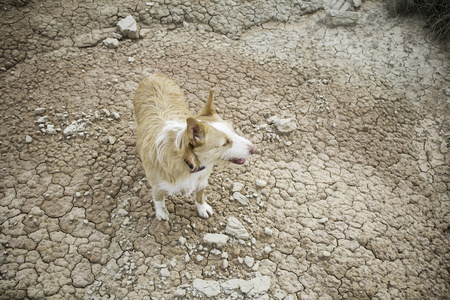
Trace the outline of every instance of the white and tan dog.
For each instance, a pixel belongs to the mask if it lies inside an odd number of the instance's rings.
[[[229,124],[225,122],[217,115],[213,106],[213,94],[211,90],[205,106],[199,114],[195,117],[190,113],[181,90],[173,81],[162,75],[152,75],[141,82],[135,94],[133,102],[135,115],[137,122],[137,149],[145,170],[146,176],[152,188],[157,220],[168,220],[169,214],[165,204],[165,195],[172,195],[178,193],[190,194],[195,191],[196,195],[196,205],[200,216],[206,218],[213,214],[211,206],[205,202],[204,190],[207,184],[214,165],[229,162],[236,164],[243,164],[248,157],[255,153],[256,147],[248,140],[235,133]]]

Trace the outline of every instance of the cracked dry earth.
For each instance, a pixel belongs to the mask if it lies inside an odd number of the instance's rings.
[[[449,47],[431,40],[420,19],[390,19],[382,2],[367,1],[358,9],[359,23],[349,27],[329,27],[321,21],[326,14],[321,4],[289,10],[270,2],[256,3],[251,16],[213,23],[211,15],[240,11],[238,6],[218,11],[225,3],[211,2],[207,10],[191,1],[183,20],[160,0],[153,3],[113,2],[55,1],[11,1],[1,5],[1,113],[0,152],[0,299],[330,299],[450,299],[449,139],[450,59]],[[206,195],[216,214],[208,219],[199,218],[192,198],[172,197],[167,201],[171,219],[167,222],[157,222],[143,169],[136,152],[132,100],[136,86],[146,76],[154,72],[167,74],[182,87],[192,112],[200,111],[210,87],[214,87],[218,112],[233,123],[237,131],[252,140],[260,150],[244,166],[234,168],[216,167]],[[115,24],[129,14],[140,24],[143,37],[139,40],[121,39],[117,49],[107,49],[100,41],[117,35]],[[208,233],[224,234],[232,216],[248,231],[248,240],[231,236],[225,244],[209,244],[203,237]],[[234,5],[244,5],[243,15],[251,5],[238,0]],[[279,119],[291,119],[281,127]]]

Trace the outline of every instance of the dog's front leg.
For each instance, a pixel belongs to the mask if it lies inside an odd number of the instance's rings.
[[[198,214],[203,218],[207,218],[213,214],[213,211],[210,205],[206,203],[204,193],[204,189],[201,189],[196,191],[196,200],[195,204],[196,204],[198,210]]]
[[[156,216],[159,221],[164,220],[168,220],[169,218],[169,213],[165,205],[165,201],[164,192],[155,189],[154,191],[153,189],[153,200],[154,200]]]

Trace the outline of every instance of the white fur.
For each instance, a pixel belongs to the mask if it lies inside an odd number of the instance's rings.
[[[165,205],[165,200],[161,201],[154,201],[155,207],[156,216],[159,221],[164,220],[168,220],[169,218],[169,213]]]
[[[222,158],[223,160],[227,160],[235,158],[248,158],[251,154],[249,149],[253,145],[250,141],[245,138],[240,136],[233,131],[227,124],[220,122],[214,122],[209,125],[226,134],[232,141],[232,146],[229,150],[225,152]]]
[[[208,183],[208,178],[212,170],[212,166],[208,166],[202,171],[195,173],[193,173],[188,177],[180,181],[175,185],[169,183],[165,181],[159,183],[158,188],[165,191],[170,195],[181,193],[188,197],[191,194],[196,190],[202,189],[206,187]]]
[[[206,199],[205,202],[202,204],[198,204],[196,201],[195,203],[197,207],[198,213],[202,218],[208,218],[208,217],[213,215],[213,211],[211,206],[210,205],[206,203]]]
[[[179,150],[181,147],[181,143],[182,135],[185,131],[187,127],[187,126],[186,122],[172,121],[166,121],[165,125],[161,131],[157,136],[156,139],[157,154],[157,158],[161,163],[164,151],[164,150],[167,145],[167,136],[169,132],[173,131],[177,132],[177,135],[175,141],[175,145]]]

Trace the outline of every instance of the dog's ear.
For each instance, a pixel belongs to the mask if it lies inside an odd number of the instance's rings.
[[[215,109],[213,105],[213,91],[214,90],[210,89],[209,96],[207,101],[204,107],[200,113],[199,116],[211,116],[215,114],[216,113]]]
[[[197,121],[196,119],[192,118],[188,118],[187,121],[187,132],[189,139],[190,143],[193,147],[197,147],[203,145],[205,140],[205,129],[204,125]]]

